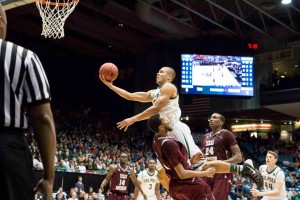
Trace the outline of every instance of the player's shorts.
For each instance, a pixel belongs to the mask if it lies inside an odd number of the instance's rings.
[[[212,189],[213,194],[216,200],[227,200],[228,195],[230,192],[233,180],[233,174],[231,173],[227,173],[229,174],[215,174],[213,178],[203,177],[202,178]]]
[[[174,137],[182,143],[184,144],[187,149],[189,158],[192,158],[192,156],[200,152],[201,152],[200,148],[196,145],[193,138],[191,134],[190,128],[184,123],[183,123],[180,121],[176,122],[172,128],[173,129],[170,133],[170,135]]]
[[[111,192],[109,192],[108,196],[108,200],[128,200],[128,195],[120,194],[115,194]]]
[[[173,199],[178,199],[199,200],[215,200],[215,199],[211,190],[209,186],[200,178],[196,178],[192,179],[186,179],[180,180],[178,179],[174,180],[174,179],[170,181],[169,191]]]

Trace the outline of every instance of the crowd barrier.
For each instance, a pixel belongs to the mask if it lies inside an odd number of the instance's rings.
[[[75,187],[75,183],[78,181],[78,176],[81,176],[85,187],[85,191],[87,192],[90,186],[92,186],[94,191],[97,193],[101,183],[106,176],[107,175],[100,174],[94,171],[88,171],[85,173],[70,172],[66,172],[56,171],[55,173],[55,177],[53,191],[56,192],[60,186],[62,186],[64,191],[68,193],[70,190],[70,188]],[[35,184],[37,184],[39,180],[43,177],[43,171],[41,170],[34,170]],[[132,182],[130,181],[129,187],[128,190],[130,193],[134,191],[134,187]],[[109,187],[109,183],[105,189],[105,193],[106,193]]]

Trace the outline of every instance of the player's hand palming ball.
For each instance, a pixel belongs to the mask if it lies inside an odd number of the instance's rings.
[[[118,76],[118,69],[116,65],[112,63],[104,63],[99,69],[99,75],[104,76],[105,80],[111,82],[115,80]]]

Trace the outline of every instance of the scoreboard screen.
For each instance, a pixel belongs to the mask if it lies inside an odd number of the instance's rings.
[[[253,97],[253,57],[245,56],[234,56],[214,55],[192,54],[181,54],[181,94],[192,94],[215,95],[240,96],[246,96]]]

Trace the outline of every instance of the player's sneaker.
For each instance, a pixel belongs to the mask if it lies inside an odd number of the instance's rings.
[[[201,171],[204,165],[206,164],[207,160],[207,159],[203,157],[204,158],[201,158],[199,162],[192,165],[194,170]]]
[[[263,179],[260,173],[257,169],[254,168],[253,163],[251,159],[247,159],[244,163],[243,165],[243,169],[240,173],[242,176],[250,178],[257,186],[259,188],[263,188]]]

